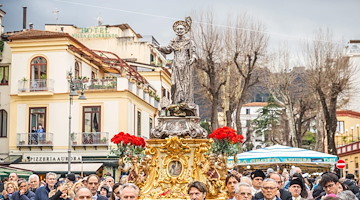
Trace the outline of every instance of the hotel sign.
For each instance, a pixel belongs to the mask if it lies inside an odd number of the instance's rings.
[[[110,33],[107,27],[89,27],[85,28],[80,28],[80,29],[79,33],[76,33],[72,34],[72,37],[77,38],[115,38],[119,35]]]
[[[40,162],[53,163],[68,162],[68,157],[66,156],[29,156],[28,158],[28,162]],[[72,156],[71,158],[71,162],[82,162],[82,156]]]

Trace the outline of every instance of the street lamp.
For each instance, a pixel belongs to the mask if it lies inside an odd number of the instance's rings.
[[[78,94],[76,91],[76,86],[73,78],[71,70],[68,74],[70,81],[69,80],[70,85],[69,100],[69,121],[68,146],[68,174],[72,173],[71,172],[71,121],[72,117],[71,112],[71,107],[73,103],[73,98],[74,96],[78,96]],[[82,83],[82,82],[80,83],[81,87],[81,94],[79,98],[81,100],[86,100],[86,98],[84,95],[84,89]]]

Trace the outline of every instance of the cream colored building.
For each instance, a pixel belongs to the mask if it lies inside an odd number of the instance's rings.
[[[9,74],[11,59],[10,47],[8,46],[6,42],[0,40],[1,44],[0,55],[0,145],[0,163],[2,163],[4,158],[8,157],[8,145],[9,131],[8,133],[9,122],[8,118],[10,105],[9,104],[10,100],[9,91],[10,90],[9,83]],[[2,17],[7,13],[0,9],[0,35],[4,34],[3,33]]]
[[[151,44],[160,45],[153,36],[144,37],[136,32],[127,24],[111,25],[106,25],[80,28],[73,25],[63,24],[60,25],[52,24],[45,25],[45,30],[50,31],[69,33],[70,35],[78,40],[89,48],[95,50],[100,50],[108,52],[112,52],[125,61],[148,80],[150,84],[159,94],[159,98],[165,97],[170,99],[171,82],[169,69],[166,68],[167,61],[165,55],[160,52],[156,49],[151,47]]]
[[[29,30],[11,35],[9,44],[11,48],[12,57],[11,61],[10,86],[9,144],[10,156],[22,156],[22,163],[11,166],[27,169],[31,169],[38,173],[49,171],[67,172],[67,152],[69,141],[72,149],[73,171],[78,172],[92,172],[102,166],[108,171],[116,173],[115,161],[107,158],[110,153],[111,144],[110,140],[113,135],[121,131],[148,138],[150,130],[154,125],[158,110],[158,101],[155,100],[157,91],[152,87],[150,82],[120,58],[111,58],[103,55],[112,55],[111,53],[99,51],[93,51],[73,37],[66,33],[34,30]],[[82,86],[87,100],[80,100],[76,97],[72,98],[74,103],[70,104],[69,87],[69,72],[73,73],[76,89],[80,96]],[[32,127],[37,128],[40,123],[44,128],[44,133],[32,133]],[[169,85],[170,78],[161,79]],[[71,130],[69,130],[69,120],[71,124]]]

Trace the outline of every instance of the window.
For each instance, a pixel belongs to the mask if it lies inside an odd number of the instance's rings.
[[[41,57],[35,57],[31,62],[31,78],[32,80],[37,79],[46,79],[47,71],[47,62],[45,58]]]
[[[161,89],[162,93],[162,97],[166,97],[166,95],[167,93],[165,88],[163,86]]]
[[[246,110],[246,114],[250,114],[250,109],[248,107]]]
[[[0,110],[0,137],[7,137],[7,112],[4,110]]]
[[[0,66],[0,85],[8,85],[9,75],[9,66]]]
[[[152,127],[153,129],[153,119],[151,118],[149,118],[149,132],[150,134]]]
[[[139,111],[137,111],[137,136],[140,137],[141,137],[141,112]]]
[[[29,126],[30,124],[29,130],[29,134],[32,130],[36,129],[35,130],[39,129],[39,126],[41,126],[45,133],[46,131],[46,108],[44,107],[31,107],[29,112],[30,116],[29,117],[30,121]]]
[[[354,160],[355,164],[355,168],[359,168],[358,157],[355,157]]]
[[[250,127],[251,121],[252,120],[246,120],[246,127]]]
[[[336,132],[340,133],[344,133],[344,121],[337,121],[337,128]]]
[[[99,106],[86,106],[84,107],[83,108],[83,132],[100,132],[101,128],[100,126],[101,112],[101,107]]]
[[[75,64],[75,77],[74,75],[75,79],[78,79],[80,76],[81,72],[80,71],[80,67],[81,63],[78,61],[76,61]]]

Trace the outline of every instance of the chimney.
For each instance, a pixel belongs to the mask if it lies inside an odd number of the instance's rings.
[[[33,23],[29,23],[29,29],[32,30],[33,28]]]
[[[27,7],[23,7],[23,30],[26,30],[26,17],[27,13],[26,15],[27,9]]]

